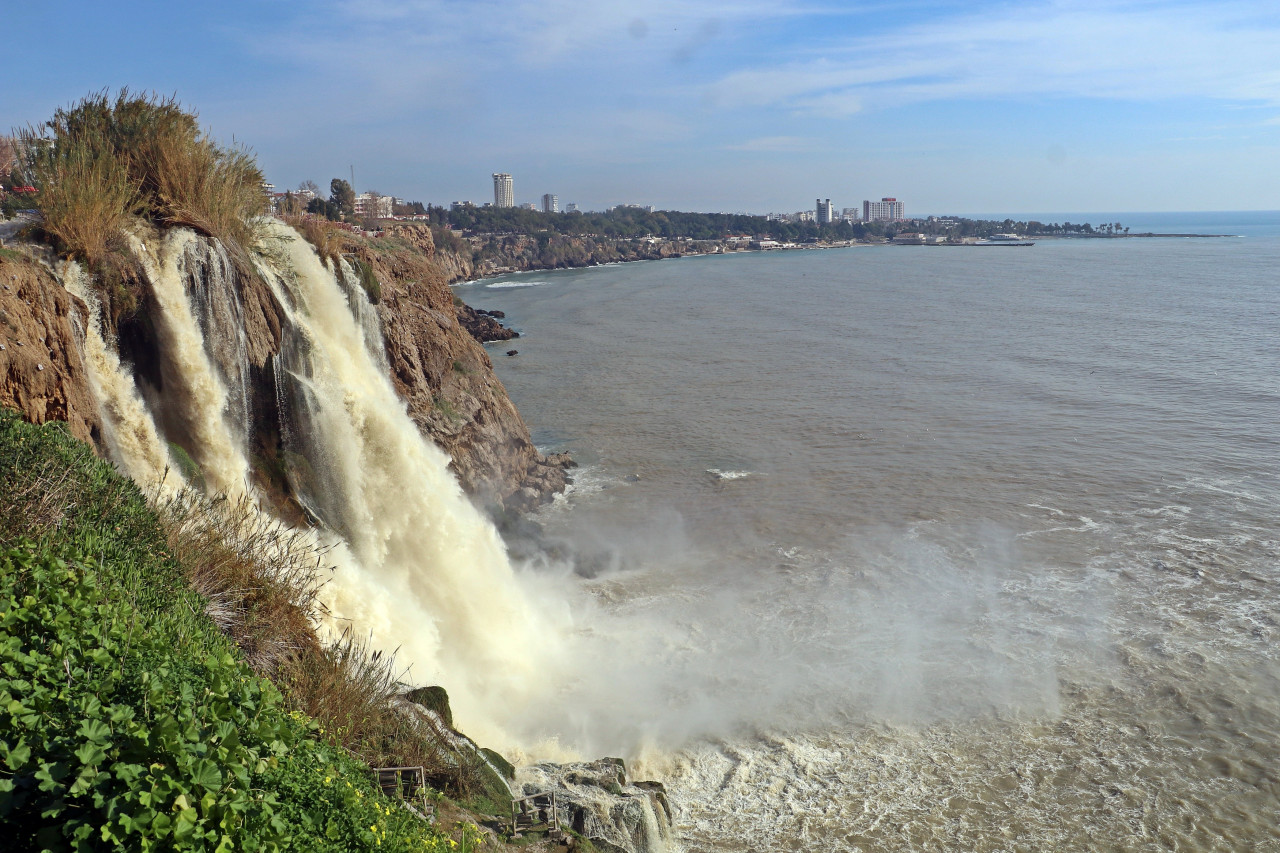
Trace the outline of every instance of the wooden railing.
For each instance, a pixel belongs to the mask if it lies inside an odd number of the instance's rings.
[[[436,822],[436,810],[434,802],[428,800],[424,769],[421,765],[412,767],[394,767],[372,768],[371,772],[376,783],[386,796],[399,798],[409,810],[420,818],[431,823]]]
[[[518,837],[525,831],[544,831],[553,839],[563,838],[563,831],[560,827],[557,801],[555,792],[545,792],[512,800],[511,832],[513,837]]]

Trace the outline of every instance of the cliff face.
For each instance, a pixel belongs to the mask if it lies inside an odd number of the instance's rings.
[[[16,409],[29,421],[37,424],[52,420],[66,421],[76,438],[98,445],[101,435],[101,425],[82,360],[81,332],[72,322],[73,315],[81,324],[86,316],[85,306],[67,292],[45,268],[16,251],[0,249],[0,404]]]
[[[497,235],[488,237],[455,238],[439,248],[438,263],[450,283],[516,271],[582,267],[624,261],[653,260],[680,256],[685,252],[697,249],[694,243],[621,239],[595,236],[547,235]]]
[[[494,372],[488,354],[458,321],[455,301],[438,260],[429,228],[407,223],[390,227],[379,240],[357,240],[347,246],[353,256],[374,269],[383,288],[378,306],[393,381],[417,425],[453,458],[452,466],[466,490],[483,501],[517,511],[528,509],[565,488],[564,458],[544,458],[533,445],[526,426]]]

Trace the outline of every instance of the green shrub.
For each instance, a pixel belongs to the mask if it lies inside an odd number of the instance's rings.
[[[381,285],[371,264],[359,259],[353,259],[352,263],[358,275],[360,283],[372,304],[377,305],[381,298]]]

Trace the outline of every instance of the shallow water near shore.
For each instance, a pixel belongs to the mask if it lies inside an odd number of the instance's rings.
[[[578,555],[576,585],[588,590],[610,630],[590,682],[565,689],[572,701],[537,725],[587,753],[629,755],[669,785],[688,850],[1280,850],[1280,532],[1280,398],[1275,341],[1280,338],[1280,214],[1187,215],[1142,224],[1135,215],[1109,216],[1137,229],[1245,234],[1235,239],[1052,240],[1006,251],[885,247],[704,257],[507,277],[457,287],[472,306],[503,311],[522,335],[515,358],[490,349],[501,378],[543,447],[571,451],[582,465],[573,490],[538,518]]]

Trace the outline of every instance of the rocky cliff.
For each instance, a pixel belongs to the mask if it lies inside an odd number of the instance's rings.
[[[369,272],[393,382],[419,428],[452,457],[451,465],[466,491],[495,510],[524,511],[564,489],[566,458],[546,459],[533,445],[526,425],[508,398],[483,347],[462,327],[428,228],[401,225],[377,239],[344,233],[338,246],[348,275],[354,269]],[[184,287],[204,319],[206,346],[229,388],[237,419],[246,424],[255,458],[255,479],[286,509],[292,505],[289,478],[281,473],[284,450],[274,360],[280,349],[283,310],[240,249],[224,247],[205,237],[192,237],[179,264]],[[42,248],[0,249],[0,403],[20,410],[30,421],[66,420],[77,437],[91,441],[102,451],[101,425],[82,360],[86,307],[67,292],[41,260]],[[106,319],[124,361],[132,366],[140,384],[157,392],[167,384],[156,353],[166,345],[145,263],[141,262],[130,303],[137,307]],[[166,430],[186,451],[182,424],[166,423]]]
[[[351,239],[346,246],[351,256],[372,267],[382,285],[378,307],[393,380],[419,427],[452,456],[454,470],[469,493],[508,510],[524,511],[564,488],[566,457],[546,458],[533,446],[528,429],[492,370],[492,363],[486,351],[459,322],[455,298],[438,263],[432,234],[426,226],[408,224],[392,226],[378,239]]]
[[[590,235],[485,235],[462,238],[447,232],[438,250],[438,262],[449,283],[517,271],[582,267],[625,261],[654,260],[681,256],[686,253],[707,251],[710,246],[689,241],[665,241],[642,239],[619,239]]]
[[[75,437],[99,446],[101,436],[101,425],[81,357],[85,306],[68,293],[44,267],[21,252],[0,248],[0,404],[18,410],[29,421],[38,424],[53,420],[66,421]]]

